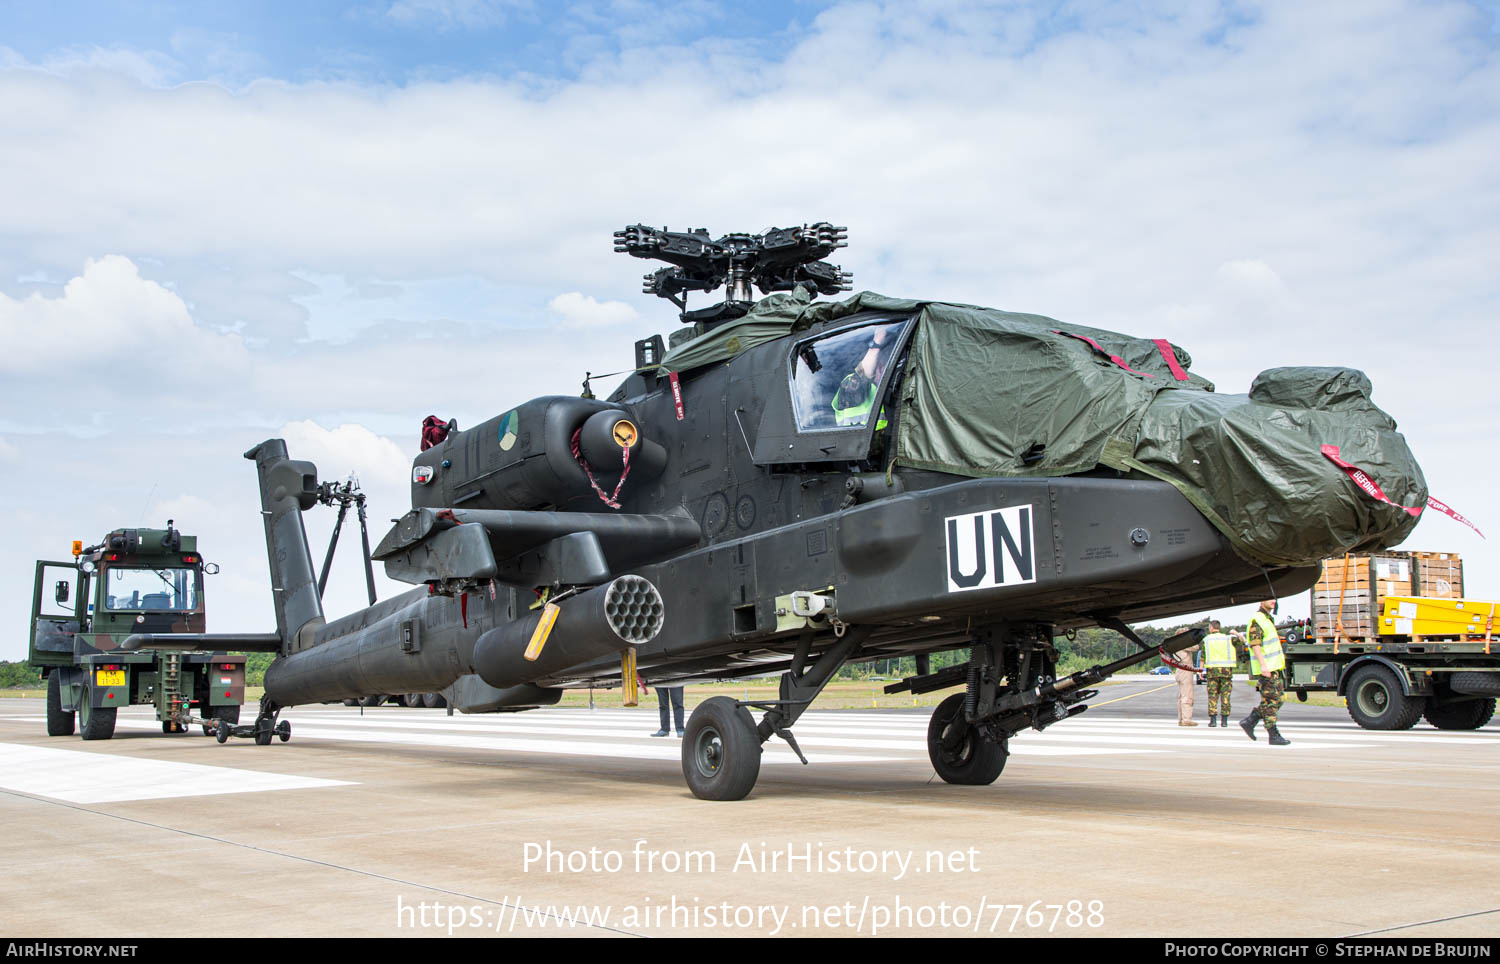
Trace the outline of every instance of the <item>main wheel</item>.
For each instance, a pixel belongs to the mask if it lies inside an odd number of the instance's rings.
[[[1346,690],[1348,712],[1361,727],[1377,730],[1409,730],[1421,716],[1426,702],[1423,698],[1406,696],[1394,672],[1382,665],[1368,664],[1356,670]]]
[[[1452,730],[1478,729],[1488,723],[1495,711],[1496,703],[1495,698],[1481,698],[1439,705],[1429,699],[1424,715],[1428,723],[1439,729]]]
[[[1008,757],[1008,747],[1004,741],[996,742],[987,739],[964,718],[964,694],[958,693],[945,698],[934,711],[929,723],[927,738],[929,757],[935,771],[946,783],[964,785],[989,785],[1000,775]]]
[[[211,707],[206,717],[231,725],[238,725],[240,713],[240,705],[223,705]],[[205,725],[203,729],[204,735],[216,735],[216,730]]]
[[[423,695],[423,705],[427,708],[442,708],[446,707],[447,703],[446,699],[439,693],[428,693]]]
[[[371,695],[363,698],[359,701],[362,706],[371,708],[380,706],[386,699],[386,695]]]
[[[60,673],[55,671],[48,675],[46,711],[47,732],[49,736],[71,736],[75,731],[75,712],[62,710]]]
[[[89,705],[89,698],[86,690],[78,708],[81,738],[86,741],[97,740],[107,740],[112,738],[116,723],[117,707],[94,708]]]
[[[697,798],[709,800],[739,800],[748,795],[757,780],[761,761],[762,748],[755,724],[749,712],[729,697],[715,696],[698,705],[687,722],[682,744],[682,770],[689,788]]]
[[[253,738],[256,745],[264,746],[269,745],[272,741],[274,734],[270,720],[257,720]]]
[[[404,705],[408,708],[420,708],[424,706],[424,694],[416,693],[409,693],[404,696]]]

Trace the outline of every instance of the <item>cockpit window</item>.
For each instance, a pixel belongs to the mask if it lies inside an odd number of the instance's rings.
[[[113,610],[184,611],[195,609],[197,605],[197,590],[196,571],[184,568],[110,568],[106,575],[106,608]]]
[[[885,422],[885,412],[876,412],[876,392],[892,360],[907,320],[877,323],[843,331],[799,345],[793,362],[792,395],[798,428],[802,431],[867,426],[871,417],[877,418],[877,428]]]

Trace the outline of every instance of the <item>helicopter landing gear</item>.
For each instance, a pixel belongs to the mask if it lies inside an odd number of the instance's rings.
[[[758,778],[762,753],[761,742],[751,715],[742,705],[729,697],[715,696],[698,705],[687,723],[682,744],[682,769],[687,784],[696,797],[707,800],[739,800],[747,796]]]
[[[763,743],[773,735],[784,739],[805,766],[808,762],[790,729],[842,664],[857,651],[873,629],[849,629],[810,666],[806,667],[815,634],[810,629],[801,639],[790,670],[781,676],[779,699],[767,701],[736,701],[726,697],[713,697],[698,706],[688,720],[682,746],[682,769],[690,790],[701,800],[739,800],[747,796],[758,778]],[[758,726],[749,712],[750,707],[766,711]]]
[[[966,720],[964,710],[965,694],[956,693],[943,700],[935,710],[930,720],[927,735],[927,744],[930,761],[937,774],[947,783],[961,785],[987,785],[993,783],[1001,773],[1008,758],[1008,740],[992,738],[978,726]]]

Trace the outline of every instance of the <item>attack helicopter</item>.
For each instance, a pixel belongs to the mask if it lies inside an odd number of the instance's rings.
[[[682,743],[682,775],[698,798],[732,801],[752,792],[766,740],[780,738],[806,763],[792,728],[842,665],[912,655],[915,672],[886,691],[921,693],[962,686],[934,709],[926,738],[933,768],[947,783],[988,785],[1000,776],[1017,732],[1044,729],[1086,711],[1096,683],[1127,667],[1195,644],[1201,629],[1149,648],[1128,624],[1299,592],[1315,583],[1323,556],[1398,544],[1427,498],[1420,469],[1362,373],[1342,368],[1278,368],[1260,374],[1246,395],[1219,394],[1180,346],[1022,313],[869,294],[819,300],[852,289],[850,274],[825,260],[848,242],[846,228],[824,223],[722,236],[633,225],[613,234],[615,251],[668,265],[645,275],[644,290],[674,303],[681,325],[667,343],[657,334],[635,343],[634,367],[608,399],[559,395],[528,400],[466,430],[444,424],[412,463],[411,506],[370,555],[412,590],[333,621],[326,620],[300,514],[319,502],[318,470],[270,438],[244,454],[257,464],[278,631],[215,641],[274,652],[257,721],[234,734],[289,737],[281,708],[377,693],[440,692],[462,712],[517,711],[555,704],[566,687],[660,685],[781,673],[778,699],[741,701],[716,695],[694,709]],[[1139,645],[1136,655],[1060,677],[1057,637],[1087,626],[1111,627]],[[205,646],[205,640],[139,635],[127,646]],[[689,311],[686,295],[723,288],[723,302]],[[1355,466],[1384,488],[1377,501],[1342,466]],[[931,655],[953,650],[967,658],[934,670]]]

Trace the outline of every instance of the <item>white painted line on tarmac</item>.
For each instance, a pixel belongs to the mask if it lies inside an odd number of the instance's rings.
[[[328,780],[233,768],[170,762],[155,759],[25,745],[0,743],[0,788],[79,803],[99,803],[352,785],[348,781]]]

